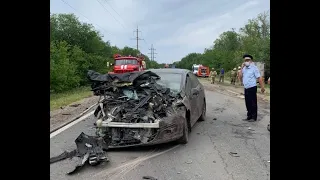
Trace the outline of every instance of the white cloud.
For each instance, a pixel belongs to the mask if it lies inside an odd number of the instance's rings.
[[[173,46],[184,45],[188,45],[198,47],[206,47],[210,46],[217,37],[223,32],[232,28],[240,27],[243,24],[248,21],[248,18],[253,18],[244,14],[248,9],[254,7],[260,3],[257,1],[250,1],[228,12],[218,16],[210,16],[207,18],[194,23],[187,24],[176,31],[173,36],[158,42],[159,45]],[[258,14],[253,14],[253,17],[257,15]]]

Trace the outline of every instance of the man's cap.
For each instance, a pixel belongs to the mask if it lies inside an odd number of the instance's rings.
[[[236,70],[236,68],[235,68],[232,70]]]
[[[211,69],[214,70],[214,68]]]
[[[252,60],[253,58],[254,57],[248,54],[244,54],[246,55],[243,55],[243,57],[245,60],[249,59],[247,60]]]
[[[239,69],[241,69],[240,65],[238,68]]]

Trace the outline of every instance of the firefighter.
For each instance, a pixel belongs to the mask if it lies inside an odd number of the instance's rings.
[[[239,66],[238,68],[236,81],[238,85],[242,86],[242,83],[240,79],[241,67]]]
[[[146,63],[143,59],[142,62],[142,67],[144,71],[146,68]]]
[[[231,72],[231,84],[234,85],[235,85],[236,78],[237,76],[237,72],[235,67]]]
[[[211,79],[211,84],[214,84],[216,75],[217,75],[217,73],[214,69],[213,67],[209,75],[209,76]]]

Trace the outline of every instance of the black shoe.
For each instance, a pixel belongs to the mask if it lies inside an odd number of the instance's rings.
[[[251,117],[247,117],[247,118],[241,120],[245,121],[248,121],[252,119]]]
[[[249,120],[247,121],[249,122],[256,122],[256,119],[251,119]]]

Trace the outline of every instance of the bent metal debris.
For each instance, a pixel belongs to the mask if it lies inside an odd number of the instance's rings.
[[[174,140],[160,132],[159,126],[171,126],[173,119],[178,122],[182,122],[173,130],[180,131],[185,118],[180,111],[184,111],[184,97],[183,99],[180,92],[176,92],[157,83],[160,78],[158,75],[150,71],[123,73],[125,74],[100,74],[89,69],[87,76],[92,83],[91,87],[95,96],[100,96],[99,104],[94,113],[97,120],[94,124],[96,128],[96,136],[91,136],[81,133],[75,141],[77,149],[70,152],[65,152],[60,155],[50,159],[50,164],[58,161],[76,156],[81,158],[81,162],[77,165],[73,171],[66,173],[71,175],[87,163],[91,165],[96,165],[104,161],[109,161],[105,152],[110,148],[143,145],[157,144]]]

